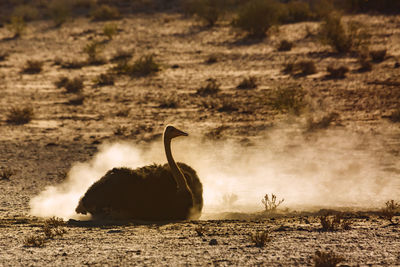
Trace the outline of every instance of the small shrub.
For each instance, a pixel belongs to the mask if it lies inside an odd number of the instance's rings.
[[[94,83],[95,81],[96,86],[101,86],[114,85],[115,79],[113,74],[101,74],[95,79]]]
[[[104,63],[104,59],[101,58],[100,54],[102,50],[102,46],[100,42],[96,41],[93,41],[89,43],[84,47],[83,52],[87,54],[88,58],[88,62],[91,64],[100,64]]]
[[[196,94],[204,97],[205,96],[217,94],[220,90],[220,86],[219,83],[217,83],[216,79],[209,79],[207,85],[200,88],[196,91]]]
[[[367,42],[367,36],[360,25],[354,22],[349,23],[345,26],[342,22],[341,16],[336,13],[332,13],[324,19],[324,21],[320,27],[320,38],[322,42],[329,45],[336,51],[340,53],[347,53],[351,51],[357,50],[363,45]]]
[[[308,132],[317,131],[315,130],[325,129],[329,127],[333,121],[337,119],[339,115],[339,114],[335,112],[332,112],[324,116],[318,120],[313,120],[315,119],[310,118],[307,120],[307,124],[306,131]]]
[[[259,247],[263,247],[272,240],[270,236],[268,235],[270,235],[269,231],[259,231],[255,233],[252,233],[250,236],[250,240],[251,238],[252,243],[254,243],[254,246]]]
[[[220,112],[226,112],[228,113],[237,111],[240,109],[236,106],[238,105],[230,98],[223,98],[218,105],[217,111]]]
[[[283,71],[284,73],[289,74],[296,76],[305,76],[313,74],[315,74],[317,71],[316,67],[314,62],[310,60],[304,60],[294,63],[287,63]]]
[[[2,61],[6,60],[6,59],[9,55],[9,53],[4,51],[0,51],[0,61]]]
[[[220,126],[216,128],[214,128],[204,134],[204,138],[206,139],[215,140],[220,140],[224,138],[223,132],[230,128],[227,126]]]
[[[288,87],[278,88],[275,92],[271,103],[274,108],[278,110],[283,111],[297,115],[300,115],[301,111],[305,108],[306,104],[304,97],[305,97],[305,93],[303,89],[299,86],[290,86]]]
[[[21,17],[16,16],[12,16],[10,20],[10,24],[6,26],[10,31],[14,33],[14,38],[16,38],[20,37],[25,30],[26,26],[26,24],[23,18]]]
[[[258,38],[265,36],[267,30],[272,26],[279,22],[279,18],[282,12],[282,5],[277,2],[273,0],[249,0],[243,7],[238,9],[238,13],[236,18],[232,22],[233,26],[241,29],[247,32],[250,36]]]
[[[11,177],[14,173],[11,169],[5,168],[7,169],[0,170],[0,180],[7,180],[9,181]]]
[[[50,15],[56,27],[58,27],[65,23],[70,15],[71,9],[71,1],[65,0],[54,0],[50,2],[49,7],[48,5]]]
[[[79,77],[75,77],[74,79],[69,79],[67,83],[66,83],[64,87],[65,87],[67,93],[80,93],[84,87],[83,80],[83,79]]]
[[[337,231],[341,229],[344,230],[350,230],[351,228],[351,221],[348,220],[343,217],[339,214],[338,214],[334,216],[327,216],[329,215],[322,216],[320,217],[321,229],[323,231]]]
[[[357,70],[360,72],[364,72],[371,71],[372,69],[372,64],[369,59],[368,56],[363,56],[363,55],[359,57],[358,61],[360,65],[360,68]]]
[[[179,106],[179,102],[177,98],[170,96],[172,97],[168,97],[164,98],[160,101],[159,108],[163,108],[165,109],[169,108],[173,109],[174,108],[178,108]]]
[[[26,64],[23,69],[22,72],[22,73],[31,74],[36,74],[41,72],[44,63],[42,61],[36,60],[27,60]]]
[[[268,194],[266,194],[262,200],[262,202],[265,208],[265,212],[270,213],[272,213],[276,211],[279,205],[283,203],[284,201],[284,199],[277,201],[277,199],[276,195],[273,194],[272,193],[270,198]]]
[[[62,61],[60,62],[61,68],[70,69],[79,69],[86,65],[87,63],[86,61],[82,61],[75,59],[74,60]]]
[[[123,126],[119,125],[119,127],[118,125],[114,131],[114,135],[119,135],[117,136],[126,135],[128,132],[128,128],[125,126]]]
[[[118,28],[116,24],[112,23],[108,23],[103,26],[103,34],[110,40],[112,40],[114,35],[116,35],[118,31]]]
[[[109,5],[104,4],[95,8],[91,13],[92,19],[96,21],[114,20],[120,18],[120,14],[117,8],[109,6]]]
[[[282,40],[279,44],[277,50],[280,51],[290,51],[292,49],[293,45],[293,43],[287,40]]]
[[[37,19],[39,16],[39,12],[37,8],[31,5],[25,4],[21,5],[19,5],[15,7],[12,13],[12,16],[19,17],[23,18],[24,21],[31,21]]]
[[[291,23],[298,22],[314,20],[315,16],[311,10],[310,7],[309,3],[304,1],[295,0],[290,2],[286,4],[287,12],[283,17],[282,20],[287,23]]]
[[[65,76],[62,76],[58,78],[59,79],[55,81],[54,84],[57,88],[60,88],[65,87],[69,80],[69,78]]]
[[[326,252],[316,251],[314,257],[313,256],[314,262],[314,266],[317,267],[334,267],[341,262],[343,262],[345,259],[343,257],[339,256],[332,252]]]
[[[146,76],[157,72],[160,70],[160,66],[154,59],[154,55],[145,55],[135,61],[132,66],[131,66],[129,71],[131,75],[136,76]]]
[[[119,117],[128,117],[130,113],[130,108],[121,108],[123,109],[119,109],[116,113],[115,115]]]
[[[209,56],[205,62],[207,64],[213,64],[217,62],[218,62],[218,58],[217,55],[213,54]]]
[[[129,75],[131,70],[131,66],[128,61],[127,59],[118,60],[118,61],[116,66],[112,67],[110,71],[114,73],[119,74]]]
[[[216,23],[223,13],[222,6],[223,2],[222,1],[214,0],[190,0],[192,1],[188,1],[186,8],[193,14],[200,18],[202,20],[206,22],[208,26],[212,26]]]
[[[45,240],[42,236],[38,236],[33,235],[26,237],[23,242],[24,243],[24,247],[44,247],[45,244]]]
[[[395,224],[393,220],[393,217],[397,214],[395,213],[400,212],[400,203],[395,202],[394,200],[390,200],[385,203],[386,207],[381,210],[381,216],[386,219],[390,221],[390,223]]]
[[[237,87],[237,89],[253,89],[257,88],[256,78],[253,76],[249,76],[251,77],[245,78],[243,79]]]
[[[29,122],[33,119],[34,111],[33,113],[33,108],[29,107],[17,108],[19,107],[14,107],[10,109],[7,115],[7,122],[11,124],[15,124],[19,125],[21,124],[25,124]]]
[[[131,58],[133,54],[133,52],[129,50],[118,50],[116,54],[115,54],[111,60],[114,61],[124,61],[128,62],[126,61]]]
[[[369,54],[371,58],[374,62],[380,62],[384,61],[387,51],[386,49],[381,49],[383,50],[373,50],[369,52]]]
[[[333,65],[329,65],[327,68],[328,73],[327,78],[334,79],[344,79],[346,76],[347,72],[349,72],[348,66],[347,68],[346,66],[334,67]]]
[[[392,112],[389,116],[390,121],[394,122],[395,123],[400,122],[400,108],[397,108],[396,110]]]
[[[195,231],[199,237],[203,237],[204,236],[207,229],[201,225],[197,226],[196,226],[194,230],[195,230]]]
[[[82,105],[84,103],[85,97],[83,94],[78,94],[74,96],[69,99],[68,102],[69,105],[75,105],[73,106]]]

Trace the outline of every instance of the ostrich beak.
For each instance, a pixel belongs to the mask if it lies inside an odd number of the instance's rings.
[[[188,133],[187,133],[175,128],[176,130],[176,135],[179,136],[188,136]]]

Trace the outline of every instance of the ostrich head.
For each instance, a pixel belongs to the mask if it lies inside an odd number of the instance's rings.
[[[167,139],[171,139],[180,136],[188,136],[188,134],[170,125],[169,125],[165,128],[164,133],[164,138]]]

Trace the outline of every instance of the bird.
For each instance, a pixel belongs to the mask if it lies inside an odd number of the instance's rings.
[[[201,212],[203,207],[203,186],[195,170],[185,163],[176,163],[172,155],[171,148],[171,139],[181,136],[188,136],[188,134],[178,129],[171,125],[167,125],[163,133],[163,140],[167,162],[165,165],[153,164],[133,169],[123,167],[111,169],[101,178],[90,186],[79,202],[75,210],[79,214],[85,214],[90,213],[94,219],[129,220],[152,221],[171,221],[193,219],[197,219],[201,216]]]

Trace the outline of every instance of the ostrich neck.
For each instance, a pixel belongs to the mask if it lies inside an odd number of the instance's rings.
[[[171,170],[173,176],[176,182],[178,187],[178,191],[190,191],[189,187],[183,174],[180,170],[172,156],[171,149],[171,139],[169,138],[164,138],[164,143],[167,160]]]

